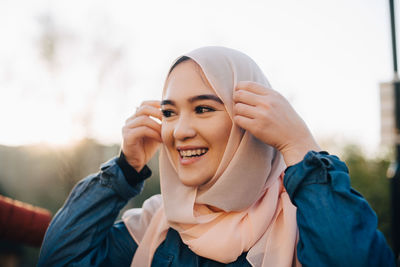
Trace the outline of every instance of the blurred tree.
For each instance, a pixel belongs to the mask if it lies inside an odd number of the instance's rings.
[[[343,159],[348,166],[351,179],[351,185],[365,197],[378,216],[378,227],[383,233],[390,245],[391,244],[390,229],[391,218],[390,207],[390,200],[389,181],[386,177],[386,173],[390,163],[389,156],[372,158],[372,159],[367,158],[360,147],[355,145],[348,145],[344,147],[343,155]]]
[[[51,14],[47,13],[39,17],[38,20],[42,31],[39,39],[37,44],[40,55],[48,65],[50,70],[53,70],[56,66],[56,58],[57,48],[59,41],[59,34],[56,29],[54,20]]]
[[[114,156],[118,155],[119,149],[119,145],[109,146],[105,146],[98,143],[92,139],[82,139],[80,142],[73,146],[65,149],[56,151],[58,162],[58,175],[64,185],[64,191],[68,194],[77,182],[91,173],[94,173],[98,171],[101,164]]]

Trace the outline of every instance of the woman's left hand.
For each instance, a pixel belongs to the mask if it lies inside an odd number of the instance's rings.
[[[287,165],[289,166],[301,161],[307,152],[311,150],[320,151],[319,147],[305,123],[285,98],[277,92],[271,89],[257,83],[248,81],[243,81],[238,83],[233,96],[234,103],[234,122],[243,129],[247,130],[260,140],[278,149],[282,154]]]

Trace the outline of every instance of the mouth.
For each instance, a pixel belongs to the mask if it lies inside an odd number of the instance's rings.
[[[208,152],[208,148],[200,147],[202,148],[180,148],[178,147],[177,149],[181,160],[186,160],[199,158]]]

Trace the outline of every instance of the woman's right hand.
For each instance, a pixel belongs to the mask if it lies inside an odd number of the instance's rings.
[[[287,165],[290,166],[299,162],[303,159],[307,152],[311,150],[317,151],[321,150],[307,126],[303,120],[284,97],[276,91],[255,82],[247,81],[242,81],[237,83],[233,98],[235,103],[234,108],[234,121],[242,128],[250,132],[261,141],[274,147],[281,152]]]
[[[123,140],[122,147],[122,151],[129,164],[139,173],[142,169],[154,155],[162,141],[161,136],[161,124],[155,121],[152,117],[162,120],[162,114],[160,108],[160,101],[144,101],[136,111],[135,114],[126,120],[125,125],[122,129]]]

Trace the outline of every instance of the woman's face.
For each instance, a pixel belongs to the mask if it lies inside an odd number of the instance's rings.
[[[211,179],[216,172],[225,150],[232,126],[232,122],[222,102],[211,87],[206,79],[199,66],[193,60],[187,60],[178,64],[169,75],[166,86],[161,107],[163,113],[162,128],[162,138],[165,145],[169,152],[174,165],[178,173],[179,178],[186,186],[198,186],[204,184]]]

